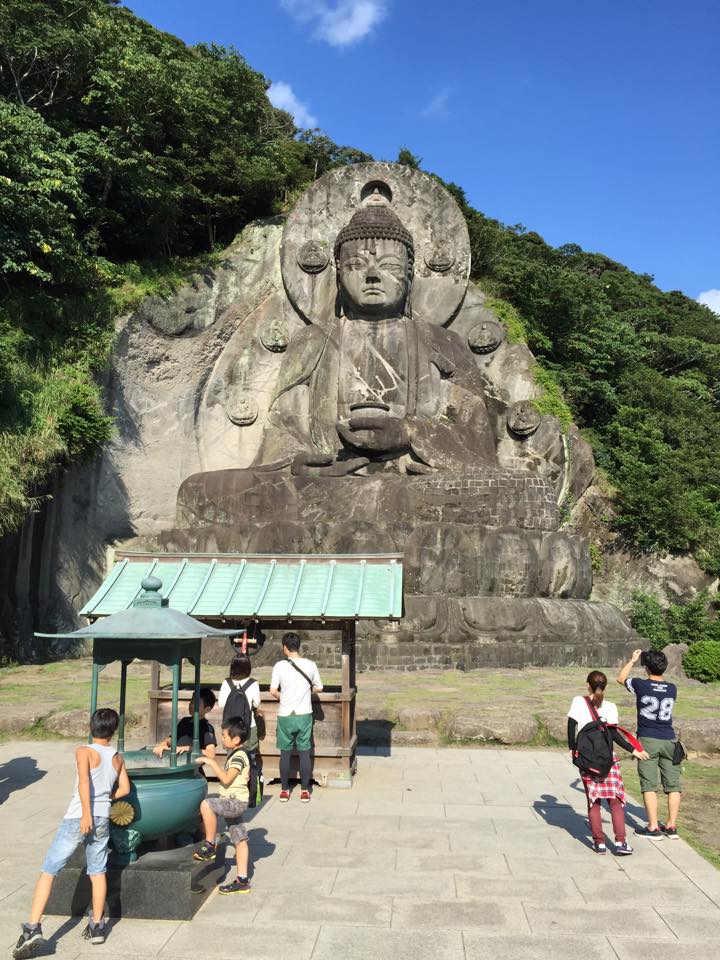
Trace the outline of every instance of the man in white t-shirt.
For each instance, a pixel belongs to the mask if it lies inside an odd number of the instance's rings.
[[[312,776],[312,762],[311,757],[313,718],[311,696],[312,692],[320,692],[323,688],[316,663],[299,655],[301,641],[297,634],[291,632],[285,634],[282,639],[283,652],[286,659],[277,662],[273,667],[270,689],[271,695],[279,701],[276,734],[276,744],[280,752],[281,802],[289,801],[289,782],[290,762],[293,749],[298,751],[301,782],[300,802],[307,802],[311,799],[309,789]]]

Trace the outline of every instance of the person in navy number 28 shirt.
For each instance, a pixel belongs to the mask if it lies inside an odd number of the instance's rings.
[[[667,657],[660,651],[646,651],[636,650],[618,674],[617,681],[635,695],[637,707],[637,734],[650,758],[638,762],[638,770],[648,822],[646,827],[637,829],[635,834],[652,840],[677,839],[677,820],[681,796],[680,766],[673,763],[676,737],[673,725],[673,710],[677,697],[677,686],[665,680],[663,675],[667,667]],[[657,780],[659,771],[668,804],[668,818],[665,824],[658,823]],[[638,660],[646,669],[646,678],[630,678],[629,674]]]

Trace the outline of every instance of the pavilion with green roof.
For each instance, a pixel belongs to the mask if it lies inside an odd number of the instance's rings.
[[[315,771],[321,781],[339,785],[351,783],[356,761],[357,736],[355,726],[356,676],[355,664],[356,624],[361,619],[397,621],[403,617],[403,573],[402,554],[329,555],[185,554],[116,551],[115,564],[101,585],[79,612],[94,624],[111,616],[115,624],[131,612],[141,593],[144,578],[160,578],[164,608],[191,617],[214,629],[237,633],[245,629],[335,631],[340,633],[341,685],[313,695],[315,716]],[[160,686],[159,666],[154,665],[150,693],[150,734],[153,741],[169,733],[178,711],[172,689]],[[277,704],[264,690],[262,708],[267,733],[261,747],[267,774],[273,777],[278,755],[273,741]],[[180,698],[190,699],[191,691],[180,690]]]

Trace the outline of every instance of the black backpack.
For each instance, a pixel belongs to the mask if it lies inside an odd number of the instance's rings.
[[[249,678],[237,687],[231,677],[225,680],[231,688],[223,709],[222,722],[224,726],[230,719],[239,719],[244,725],[249,736],[252,723],[252,711],[245,692],[253,682],[253,678]]]
[[[587,696],[585,699],[593,719],[580,730],[577,736],[573,758],[574,765],[578,767],[583,775],[599,782],[605,780],[613,766],[613,741],[612,734],[606,723],[599,716],[591,699]]]
[[[261,767],[258,762],[256,751],[248,752],[244,748],[240,747],[237,752],[242,752],[247,759],[249,764],[248,793],[248,808],[254,808],[261,805],[264,793],[264,778]]]

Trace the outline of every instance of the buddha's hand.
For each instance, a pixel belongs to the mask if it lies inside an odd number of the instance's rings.
[[[343,477],[366,465],[370,461],[365,457],[359,457],[341,461],[337,461],[332,456],[303,451],[297,454],[293,459],[291,467],[291,474],[297,476],[324,477]]]
[[[336,425],[337,432],[343,441],[353,448],[381,452],[399,452],[408,448],[409,444],[408,430],[405,420],[394,416],[361,415],[352,417],[346,421],[339,421]]]

